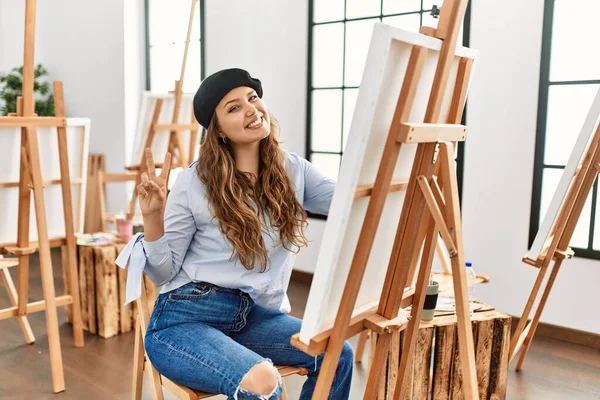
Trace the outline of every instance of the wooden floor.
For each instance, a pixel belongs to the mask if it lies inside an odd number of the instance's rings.
[[[30,315],[29,319],[37,339],[35,345],[26,345],[16,319],[0,321],[0,399],[74,399],[95,400],[130,399],[132,357],[133,353],[133,334],[125,334],[107,340],[86,334],[86,346],[80,349],[73,348],[71,325],[64,323],[64,312],[59,308],[60,329],[66,386],[66,391],[56,395],[52,393],[44,312]],[[534,341],[523,371],[519,373],[509,369],[508,399],[542,399],[546,400],[581,399],[600,400],[600,351],[556,340],[537,337]],[[309,288],[308,284],[292,280],[289,292],[292,308],[292,314],[299,317],[303,315]],[[367,373],[363,364],[356,364],[353,380],[352,400],[362,399]],[[31,282],[31,300],[38,300],[42,298],[37,259],[32,257]],[[290,400],[297,399],[304,377],[293,376],[286,379]],[[59,254],[55,253],[53,257],[57,292],[62,293],[63,288],[60,276]],[[10,305],[4,290],[0,287],[0,309]],[[15,278],[16,270],[11,273]],[[174,398],[166,395],[167,399]]]

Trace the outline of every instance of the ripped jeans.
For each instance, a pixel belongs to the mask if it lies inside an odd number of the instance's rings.
[[[270,310],[255,304],[247,294],[238,290],[222,288],[208,283],[189,283],[170,292],[160,294],[156,301],[145,339],[146,351],[153,365],[161,374],[175,382],[200,391],[227,395],[229,399],[243,400],[248,399],[279,399],[282,391],[279,377],[271,394],[262,395],[251,392],[241,386],[241,382],[252,367],[261,362],[267,361],[276,365],[286,365],[306,368],[309,372],[300,394],[299,400],[308,400],[312,398],[323,356],[313,357],[290,345],[290,337],[300,331],[301,320],[275,310]],[[353,366],[353,353],[352,348],[346,340],[328,399],[345,400],[349,398]]]

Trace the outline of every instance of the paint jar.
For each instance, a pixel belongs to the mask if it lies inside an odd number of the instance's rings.
[[[434,317],[435,313],[435,309],[437,302],[439,287],[439,283],[436,281],[430,281],[430,282],[427,288],[425,301],[421,317],[421,320],[427,321],[431,321]]]
[[[116,223],[117,221],[117,230],[120,237],[121,241],[128,242],[132,238],[133,234],[133,220],[125,218],[117,218]]]

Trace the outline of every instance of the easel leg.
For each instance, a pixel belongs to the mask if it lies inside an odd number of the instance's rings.
[[[442,243],[438,238],[436,246],[436,253],[444,271],[447,274],[451,274],[451,268],[447,257],[442,248]]]
[[[561,265],[563,259],[559,259],[554,262],[552,270],[542,296],[539,303],[527,335],[523,344],[523,347],[516,368],[517,371],[521,370],[523,364],[539,322],[542,313]]]
[[[366,343],[369,337],[369,332],[371,331],[366,330],[361,332],[359,336],[357,348],[355,352],[355,362],[357,363],[361,363]]]
[[[106,210],[105,187],[104,181],[105,179],[105,159],[102,155],[98,160],[97,179],[96,184],[97,186],[96,191],[98,195],[98,199],[100,215],[100,227],[103,232],[107,231],[106,222]]]
[[[432,263],[437,239],[439,233],[435,226],[433,219],[429,216],[427,234],[416,286],[411,313],[411,319],[405,332],[405,338],[400,361],[400,366],[398,370],[398,378],[394,392],[394,399],[399,400],[402,394],[408,390],[408,386],[411,381],[413,356],[425,299],[427,282],[430,276]]]
[[[22,247],[29,245],[29,223],[30,219],[31,185],[31,168],[29,160],[27,128],[21,128],[21,156],[20,175],[19,192],[17,245]],[[18,278],[18,314],[22,316],[26,315],[26,311],[29,293],[29,254],[19,255]]]
[[[282,393],[280,398],[282,399],[280,400],[288,400],[288,397],[287,388],[285,384],[285,382],[283,378],[281,378],[281,383]]]
[[[144,340],[150,317],[149,307],[146,293],[146,286],[143,279],[142,282],[142,297],[136,300],[138,312],[136,323],[139,327],[141,340]],[[149,367],[150,379],[153,400],[163,400],[162,382],[160,374],[150,362],[148,366]],[[142,351],[144,346],[141,343]],[[145,353],[143,353],[145,357]]]
[[[70,294],[73,300],[71,312],[74,341],[75,347],[84,347],[84,340],[82,324],[81,307],[78,281],[76,247],[76,242],[74,229],[73,212],[70,175],[68,155],[68,149],[66,128],[62,127],[57,127],[62,195],[65,231],[66,240],[67,276]],[[59,117],[65,117],[64,96],[64,92],[62,82],[54,82],[55,115]]]
[[[456,256],[451,258],[453,283],[456,307],[458,342],[460,350],[459,354],[463,375],[463,390],[466,399],[477,399],[479,393],[475,357],[475,350],[470,315],[464,254],[463,238],[458,195],[458,187],[453,156],[454,152],[452,143],[440,143],[440,152],[441,174],[444,184],[444,192],[448,194],[446,198],[447,226],[453,237],[457,252]]]
[[[38,234],[40,265],[43,291],[43,295],[45,302],[46,322],[49,344],[49,350],[53,382],[53,388],[55,393],[64,391],[65,386],[59,332],[55,290],[49,243],[45,204],[39,152],[37,133],[35,129],[27,128],[27,133],[34,192],[34,201],[35,205]]]
[[[143,377],[144,371],[144,366],[145,352],[143,342],[142,334],[140,325],[141,321],[135,321],[135,340],[134,351],[133,374],[132,396],[132,400],[141,400],[142,398]]]
[[[7,290],[10,302],[12,306],[17,306],[18,300],[17,292],[12,279],[8,270],[3,268],[1,276],[4,284]],[[21,329],[22,330],[27,344],[31,344],[35,342],[35,338],[28,320],[26,316],[17,316]]]
[[[141,177],[142,173],[146,171],[146,157],[145,148],[152,148],[153,141],[155,134],[155,128],[159,120],[162,107],[163,101],[162,99],[157,99],[155,104],[153,116],[145,143],[136,177],[135,184],[128,207],[127,214],[128,217],[132,219],[135,214],[135,209],[137,197],[137,192],[136,188],[141,182]]]
[[[549,266],[547,265],[541,267],[527,302],[524,310],[521,316],[511,340],[509,355],[510,353],[510,362],[514,359],[522,342],[522,338],[521,337],[525,329],[526,324],[542,283],[545,275]]]

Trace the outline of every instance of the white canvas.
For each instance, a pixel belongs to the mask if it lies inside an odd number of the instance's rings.
[[[339,176],[326,225],[300,334],[300,340],[308,345],[311,338],[333,327],[368,204],[369,198],[353,199],[358,185],[374,183],[383,150],[413,45],[418,45],[429,49],[410,117],[410,122],[423,122],[441,46],[441,40],[382,24],[375,24],[353,118]],[[354,310],[353,316],[376,306],[382,290],[389,259],[403,204],[405,192],[395,192],[388,195]],[[408,180],[417,145],[403,145],[391,180]],[[476,51],[458,46],[451,71],[441,115],[447,115],[456,76],[459,57],[475,58]]]
[[[175,104],[175,98],[173,94],[159,94],[146,91],[142,95],[142,99],[139,112],[136,131],[130,163],[136,165],[141,161],[145,145],[157,100],[162,98],[163,102],[158,122],[160,124],[172,124],[173,112]],[[155,162],[162,162],[168,149],[169,133],[168,131],[155,132],[153,143],[151,148]],[[179,118],[178,124],[191,124],[193,111],[193,98],[194,94],[184,93],[181,100]],[[183,148],[189,155],[190,130],[182,131]],[[196,144],[192,150],[192,160],[196,158],[200,144]],[[200,135],[197,136],[199,141]]]
[[[583,161],[587,149],[600,121],[600,89],[599,89],[593,102],[565,168],[546,214],[535,238],[530,250],[525,257],[534,261],[544,254],[547,249],[550,245],[552,240],[551,231],[558,217],[562,205],[566,198],[569,188],[573,181],[576,172]]]
[[[90,120],[86,118],[67,118],[67,139],[72,201],[73,205],[73,217],[75,233],[83,232],[89,140]],[[6,156],[0,158],[0,183],[19,182],[20,162],[21,128],[11,128],[0,128],[0,147]],[[42,176],[43,181],[60,180],[60,169],[57,128],[51,127],[37,128]],[[0,243],[9,244],[15,244],[17,238],[19,189],[16,187],[0,188]],[[63,211],[62,192],[60,184],[46,185],[44,190],[46,214],[49,238],[60,238],[65,237],[64,215]],[[30,241],[37,241],[38,237],[34,200],[33,195],[31,199],[30,224]],[[73,182],[77,180],[80,184]]]

